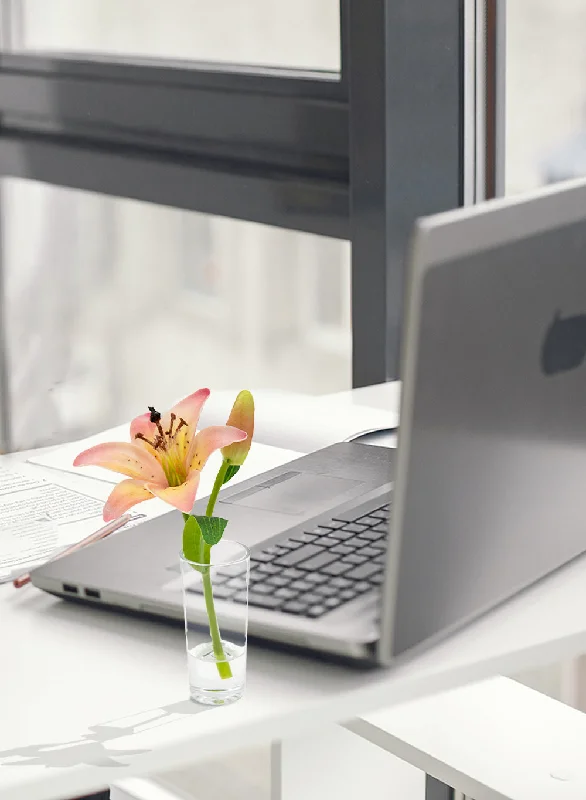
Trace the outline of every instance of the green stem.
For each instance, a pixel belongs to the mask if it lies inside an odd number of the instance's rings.
[[[232,673],[230,665],[226,658],[222,642],[215,609],[211,578],[209,569],[204,571],[202,576],[204,596],[215,658],[219,675],[223,679],[228,679],[232,677]],[[209,498],[206,510],[206,516],[211,517],[213,513],[220,489],[223,485],[229,463],[224,459],[217,474],[212,491]],[[211,546],[202,541],[203,547],[203,554],[202,563],[210,564]]]
[[[205,569],[202,575],[205,603],[208,616],[210,631],[217,668],[219,674],[222,679],[228,679],[232,677],[232,673],[230,665],[226,658],[217,619],[214,603],[212,584],[209,569]],[[204,563],[210,564],[210,552],[211,548],[208,544],[204,543]]]
[[[206,510],[206,516],[210,517],[212,516],[219,492],[222,487],[230,463],[226,460],[223,460],[222,464],[217,474],[212,491],[209,498]]]

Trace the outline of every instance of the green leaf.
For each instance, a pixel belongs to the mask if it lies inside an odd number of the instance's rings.
[[[218,543],[221,539],[228,522],[228,520],[219,517],[207,516],[195,516],[194,518],[198,523],[203,539],[208,545],[212,546]]]
[[[233,478],[240,469],[240,465],[231,464],[228,468],[225,475],[223,483],[225,484]]]
[[[203,541],[201,528],[196,518],[191,515],[186,515],[186,519],[183,531],[183,553],[186,559],[193,562],[203,563]]]

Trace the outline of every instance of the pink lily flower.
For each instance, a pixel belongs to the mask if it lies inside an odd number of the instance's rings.
[[[197,426],[202,408],[210,393],[209,389],[201,389],[178,403],[169,411],[162,414],[149,406],[149,412],[134,419],[130,427],[131,442],[104,443],[93,447],[79,454],[74,461],[74,466],[99,466],[129,477],[114,488],[104,506],[103,517],[105,521],[115,520],[135,504],[157,497],[185,513],[191,513],[199,484],[201,472],[212,452],[247,438],[247,433],[233,426],[211,426],[197,432]]]

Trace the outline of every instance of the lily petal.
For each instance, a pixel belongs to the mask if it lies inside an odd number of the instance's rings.
[[[73,462],[74,466],[98,466],[134,478],[166,485],[168,483],[161,465],[153,455],[141,448],[127,442],[117,442],[99,444],[79,454]]]
[[[153,499],[153,494],[145,488],[143,481],[131,479],[127,479],[118,484],[113,490],[109,496],[104,506],[103,513],[104,521],[108,522],[118,518],[130,508],[137,504],[146,500]]]
[[[203,388],[180,401],[168,411],[162,413],[160,423],[165,434],[170,430],[179,432],[176,438],[176,443],[185,454],[192,438],[195,434],[202,408],[211,393],[209,389]],[[150,421],[150,411],[132,420],[130,428],[130,437],[132,442],[152,453],[154,452],[145,439],[154,442],[159,433],[158,426]],[[179,423],[182,418],[186,424],[179,427]],[[176,415],[172,426],[171,419],[172,414]],[[141,434],[141,438],[136,439],[137,434]]]
[[[188,456],[187,465],[189,470],[201,470],[207,461],[210,455],[216,450],[236,442],[244,440],[247,436],[246,432],[234,427],[228,426],[210,426],[197,433],[193,440],[190,452]]]
[[[146,484],[146,487],[152,494],[181,511],[185,513],[190,513],[193,507],[200,479],[200,474],[197,470],[188,475],[187,480],[181,485],[174,487],[168,487],[164,488],[157,484]]]
[[[143,438],[136,438],[139,433],[147,439],[153,442],[158,434],[158,430],[155,424],[150,422],[150,411],[133,419],[130,426],[130,439],[133,444],[146,450],[154,455],[154,448],[147,443]]]
[[[184,419],[188,427],[196,429],[198,424],[202,409],[210,394],[209,388],[202,388],[177,403],[169,412],[169,421],[171,412],[175,414],[177,419]]]

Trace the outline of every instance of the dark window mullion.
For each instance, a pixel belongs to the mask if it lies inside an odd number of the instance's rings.
[[[350,189],[352,264],[353,386],[361,386],[398,378],[405,272],[413,223],[417,217],[456,207],[462,203],[462,146],[463,96],[462,63],[463,29],[462,22],[463,0],[440,3],[435,0],[349,0],[349,60],[347,64],[350,112]]]

